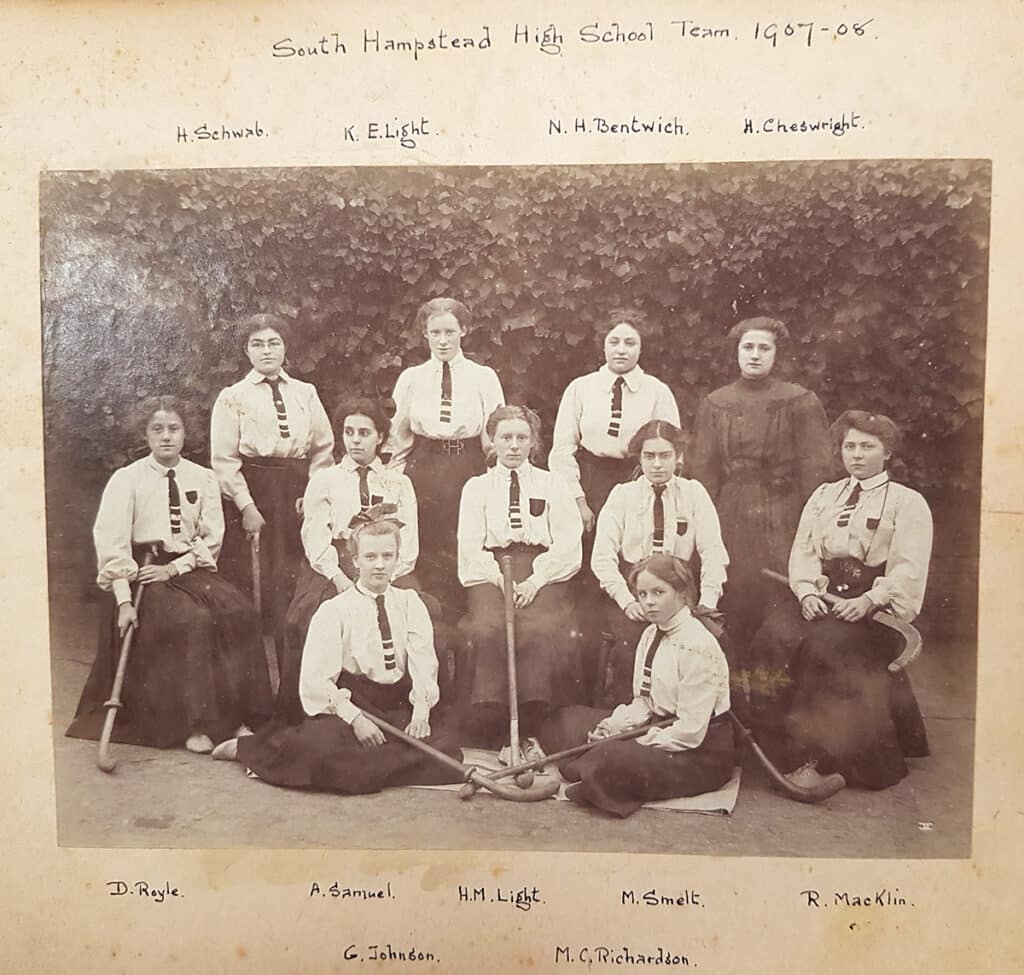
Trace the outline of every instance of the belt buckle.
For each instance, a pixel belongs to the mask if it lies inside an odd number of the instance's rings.
[[[442,452],[448,456],[458,455],[462,453],[464,449],[463,441],[459,439],[442,439]]]

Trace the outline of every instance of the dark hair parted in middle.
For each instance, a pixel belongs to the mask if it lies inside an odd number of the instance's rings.
[[[336,438],[340,440],[346,418],[355,415],[365,416],[373,422],[377,432],[382,438],[382,443],[386,441],[390,433],[391,421],[380,402],[366,398],[361,398],[342,403],[333,411],[331,419]]]
[[[278,333],[287,348],[290,342],[291,334],[291,325],[279,315],[265,313],[248,315],[237,322],[237,333],[240,344],[245,349],[251,336],[257,332],[267,329],[271,329]]]
[[[642,341],[646,333],[648,321],[647,317],[642,311],[632,308],[617,308],[608,312],[602,319],[603,325],[601,336],[602,340],[616,326],[623,323],[630,325],[638,334]]]
[[[420,306],[416,314],[415,323],[418,329],[425,330],[430,319],[438,315],[451,314],[455,317],[463,331],[468,330],[471,318],[468,308],[461,302],[455,299],[444,297],[429,300]]]
[[[146,398],[137,405],[131,412],[129,422],[132,429],[145,439],[148,425],[154,414],[160,411],[176,414],[181,420],[186,436],[190,430],[195,430],[193,413],[191,406],[178,397],[171,395],[160,395]]]
[[[627,581],[628,587],[633,596],[637,596],[637,579],[641,573],[648,572],[665,582],[682,595],[691,610],[696,606],[696,587],[692,572],[687,564],[676,556],[665,554],[654,554],[635,564],[629,573]]]
[[[740,321],[729,330],[728,337],[733,344],[737,345],[746,333],[753,330],[758,330],[771,333],[774,337],[777,347],[789,339],[789,331],[786,325],[780,320],[765,316],[759,316]]]
[[[672,445],[678,457],[682,456],[687,443],[687,438],[681,429],[669,421],[660,419],[656,419],[647,422],[639,428],[629,441],[626,455],[638,461],[643,447],[644,442],[650,439],[664,439]]]
[[[900,434],[898,426],[887,415],[860,410],[845,410],[831,426],[830,430],[836,452],[841,455],[842,443],[850,429],[855,429],[879,438],[888,454],[894,454],[899,446]]]
[[[527,423],[531,432],[531,440],[530,459],[533,460],[540,447],[541,435],[541,422],[539,417],[533,410],[526,407],[514,405],[503,405],[495,409],[487,419],[485,428],[488,438],[493,441],[499,424],[502,420],[521,420]]]

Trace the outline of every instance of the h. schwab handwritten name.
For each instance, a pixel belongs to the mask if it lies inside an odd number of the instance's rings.
[[[704,907],[699,891],[691,889],[669,895],[658,892],[654,887],[641,893],[633,890],[621,890],[621,905],[654,906]]]
[[[385,887],[372,889],[342,886],[336,881],[323,888],[318,882],[312,882],[309,893],[310,897],[318,896],[345,899],[361,899],[365,900],[382,899],[396,899],[390,881],[386,882]]]
[[[800,895],[804,900],[805,906],[815,908],[832,906],[855,907],[915,907],[900,891],[898,887],[893,889],[883,888],[873,892],[852,893],[845,890],[832,892],[831,897],[824,895],[819,891],[811,889],[801,891]]]
[[[669,119],[660,115],[655,118],[641,118],[634,114],[628,118],[619,118],[611,119],[601,116],[586,117],[576,116],[570,121],[548,118],[548,135],[563,134],[659,135],[680,136],[688,134],[685,126],[675,114]]]
[[[180,143],[194,141],[233,141],[267,137],[267,132],[260,124],[258,120],[251,125],[235,125],[229,126],[225,124],[210,126],[205,122],[191,131],[178,124],[176,141]]]
[[[522,911],[529,911],[533,906],[544,903],[537,886],[512,889],[477,887],[473,888],[459,884],[458,889],[458,902],[463,903],[507,903]]]

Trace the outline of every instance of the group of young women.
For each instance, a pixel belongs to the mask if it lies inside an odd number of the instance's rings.
[[[562,768],[574,800],[625,816],[648,800],[714,791],[730,779],[734,765],[731,706],[778,740],[780,760],[799,784],[836,771],[863,788],[884,788],[906,775],[905,757],[928,754],[923,724],[908,680],[885,669],[900,648],[870,616],[881,608],[908,622],[920,611],[930,556],[932,518],[921,495],[888,479],[887,466],[897,445],[897,428],[886,416],[847,410],[831,427],[815,394],[771,375],[786,326],[770,318],[747,319],[732,329],[741,377],[702,402],[689,449],[671,389],[639,367],[644,322],[635,311],[613,312],[604,339],[604,366],[569,383],[555,419],[548,469],[539,465],[541,419],[525,406],[507,405],[497,373],[466,358],[460,348],[471,323],[463,303],[438,297],[416,314],[431,357],[398,377],[391,419],[374,401],[353,400],[328,417],[314,388],[284,371],[289,331],[276,316],[252,316],[241,330],[252,371],[218,396],[211,415],[211,472],[182,458],[188,408],[171,396],[145,402],[139,418],[150,454],[113,475],[104,492],[94,530],[101,588],[114,594],[100,649],[69,735],[98,738],[121,636],[134,627],[134,644],[113,740],[236,757],[256,777],[275,784],[361,794],[395,784],[451,781],[451,773],[406,744],[389,740],[368,715],[377,714],[456,757],[462,744],[499,748],[509,731],[503,559],[512,561],[520,729],[548,753],[589,741],[594,747]],[[280,682],[273,702],[262,633],[274,636]],[[261,620],[249,599],[253,547],[258,546]],[[762,568],[788,572],[791,592],[763,577]],[[454,655],[454,678],[439,668],[438,649]],[[603,738],[654,724],[637,738],[604,742]],[[837,452],[848,476],[833,480]]]

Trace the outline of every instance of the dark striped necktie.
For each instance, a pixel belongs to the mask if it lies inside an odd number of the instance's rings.
[[[611,411],[611,417],[607,433],[608,436],[617,438],[620,434],[622,416],[623,388],[625,384],[625,380],[622,376],[618,376],[614,382],[612,388]]]
[[[664,636],[664,631],[659,628],[645,656],[641,690],[641,697],[650,697],[652,686],[652,671],[653,661],[656,653]]]
[[[514,531],[521,530],[523,526],[521,512],[521,498],[519,478],[516,470],[510,470],[509,505],[509,520],[510,528]]]
[[[266,381],[270,386],[272,390],[273,400],[276,410],[280,438],[285,439],[290,438],[290,432],[288,422],[286,407],[279,388],[281,382],[280,378],[271,378],[267,377]]]
[[[663,495],[667,485],[652,485],[654,494],[653,513],[653,519],[654,525],[652,551],[659,553],[663,552],[665,547],[665,521]]]
[[[369,468],[365,466],[358,466],[357,471],[359,479],[359,497],[361,510],[367,510],[371,505],[371,501],[368,482],[368,474]]]
[[[452,407],[452,377],[450,363],[446,361],[442,363],[440,416],[440,422],[445,423],[451,423]]]
[[[397,668],[393,637],[385,605],[385,594],[376,595],[377,617],[384,655],[385,669],[390,671]]]
[[[837,527],[846,527],[849,523],[851,516],[857,505],[861,494],[861,486],[859,480],[851,492],[839,514],[837,522]]]
[[[167,473],[168,485],[168,493],[170,520],[171,532],[176,535],[182,533],[180,495],[178,486],[176,482],[176,475],[174,470],[170,469]]]

